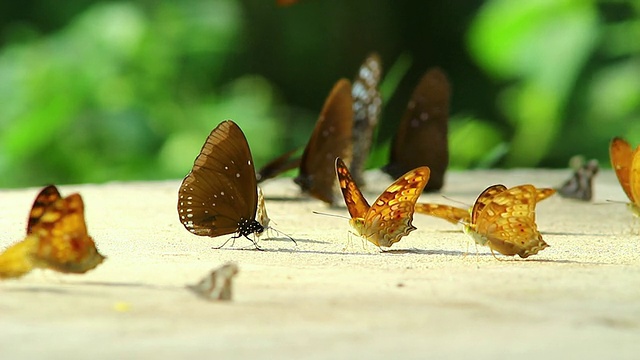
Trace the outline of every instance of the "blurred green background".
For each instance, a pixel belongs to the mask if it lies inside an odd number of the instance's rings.
[[[382,54],[385,76],[382,88],[385,102],[371,167],[385,165],[387,148],[411,92],[424,70],[440,65],[448,74],[453,86],[450,131],[451,167],[457,169],[487,167],[566,167],[570,157],[579,153],[608,165],[607,145],[612,136],[622,135],[636,145],[640,140],[640,1],[613,0],[498,0],[476,1],[342,0],[303,0],[291,7],[277,7],[274,0],[146,0],[110,2],[86,0],[0,2],[0,188],[121,180],[183,178],[211,129],[224,119],[233,118],[245,131],[258,167],[285,150],[305,145],[325,98],[335,81],[341,77],[353,78],[361,61],[372,50]]]

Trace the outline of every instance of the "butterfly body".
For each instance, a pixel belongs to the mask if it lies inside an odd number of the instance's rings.
[[[369,205],[357,186],[344,162],[339,157],[336,161],[336,171],[345,202],[351,217],[350,224],[357,232],[361,236],[378,247],[390,247],[412,231],[416,229],[412,224],[415,204],[428,180],[430,171],[428,167],[417,168],[405,174],[388,187],[376,200],[372,206]]]
[[[536,189],[533,185],[523,185],[496,192],[496,189],[501,189],[504,185],[493,185],[480,194],[472,209],[470,222],[464,225],[464,232],[480,245],[488,246],[492,250],[508,256],[518,255],[523,258],[536,254],[548,246],[538,231],[535,221],[535,207],[538,195]]]
[[[640,145],[634,150],[628,142],[621,138],[617,137],[612,139],[609,150],[612,166],[621,185],[625,193],[631,202],[627,206],[634,215],[640,217]]]
[[[183,181],[179,189],[178,212],[180,221],[187,230],[196,235],[213,237],[229,234],[237,234],[233,237],[246,237],[256,245],[248,236],[255,233],[262,233],[265,229],[256,219],[258,200],[256,177],[251,154],[247,141],[241,129],[232,120],[225,120],[212,130],[195,161],[192,169]]]

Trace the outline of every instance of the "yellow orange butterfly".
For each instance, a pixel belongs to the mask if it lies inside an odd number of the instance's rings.
[[[623,189],[627,196],[632,201],[628,205],[630,210],[636,215],[640,217],[640,145],[634,151],[630,144],[622,138],[614,137],[610,144],[610,155],[612,166]]]
[[[488,188],[479,195],[472,209],[470,222],[464,225],[464,231],[478,244],[488,246],[493,251],[510,256],[519,255],[522,259],[535,254],[549,246],[543,239],[537,228],[535,221],[535,206],[537,202],[537,189],[532,185],[521,185],[504,190],[504,185],[495,185]]]
[[[417,203],[415,209],[416,213],[438,217],[453,224],[464,223],[469,223],[471,218],[471,212],[473,208],[467,210],[449,205],[428,203]],[[536,188],[536,201],[539,202],[547,198],[556,193],[556,190],[551,188]],[[484,199],[477,199],[480,201],[486,201],[490,199],[495,195],[507,189],[504,185],[495,185],[486,193]]]
[[[65,273],[84,273],[98,266],[105,258],[98,251],[92,238],[88,235],[84,217],[84,205],[80,194],[72,194],[65,198],[61,197],[55,186],[48,186],[43,189],[37,197],[32,208],[27,229],[27,237],[22,241],[13,245],[0,254],[0,278],[13,278],[23,276],[34,268],[46,268]]]
[[[378,197],[371,207],[358,188],[345,164],[341,159],[337,157],[335,165],[340,187],[346,204],[351,217],[350,224],[357,232],[361,236],[378,247],[389,247],[400,240],[402,236],[408,235],[412,231],[416,229],[412,224],[414,209],[416,202],[429,179],[430,171],[429,167],[419,167],[408,172],[399,178],[393,183]]]

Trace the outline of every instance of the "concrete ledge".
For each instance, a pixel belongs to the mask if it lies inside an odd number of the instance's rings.
[[[191,236],[179,223],[176,208],[178,181],[69,186],[60,187],[63,196],[80,191],[85,201],[88,228],[102,253],[109,257],[100,267],[84,275],[62,275],[49,271],[34,271],[22,279],[0,282],[0,351],[2,359],[46,358],[50,359],[197,358],[355,358],[380,359],[470,358],[479,359],[601,358],[636,359],[640,351],[640,224],[622,204],[596,205],[553,197],[537,205],[538,227],[551,247],[527,259],[496,260],[485,247],[476,249],[459,228],[441,220],[415,214],[414,224],[418,229],[384,253],[354,237],[351,249],[343,251],[348,239],[349,221],[311,214],[312,210],[348,215],[345,209],[329,209],[317,200],[299,198],[297,187],[288,179],[280,179],[264,184],[268,212],[277,229],[297,239],[297,248],[285,237],[260,242],[265,251],[212,248],[226,239]],[[469,204],[489,184],[557,186],[570,175],[568,171],[519,170],[515,171],[450,172],[444,195]],[[27,214],[38,189],[0,190],[0,249],[23,238]],[[210,303],[183,288],[229,260],[238,263],[240,271],[234,282],[234,300],[229,303]],[[595,204],[611,200],[628,201],[611,171],[602,171],[596,181]],[[370,202],[392,181],[376,172],[368,174]],[[423,195],[423,201],[447,203],[439,194]],[[235,245],[251,245],[240,238]]]

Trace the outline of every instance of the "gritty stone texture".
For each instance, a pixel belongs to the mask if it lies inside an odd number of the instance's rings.
[[[179,223],[176,208],[179,181],[60,186],[63,196],[79,191],[85,200],[88,229],[107,261],[85,275],[65,275],[37,269],[24,278],[0,282],[0,359],[92,359],[249,358],[325,359],[329,358],[404,359],[448,358],[509,359],[636,359],[640,350],[640,224],[623,205],[605,200],[628,201],[611,171],[601,171],[596,181],[594,204],[563,199],[556,195],[537,205],[538,226],[550,247],[525,260],[501,257],[504,261],[495,260],[487,248],[476,248],[459,228],[441,220],[416,214],[414,224],[418,229],[384,252],[350,234],[348,220],[312,214],[316,211],[347,215],[345,208],[329,208],[316,200],[301,197],[291,179],[276,179],[263,186],[273,227],[296,238],[298,246],[273,232],[275,239],[259,241],[264,251],[240,250],[236,247],[252,248],[250,242],[240,238],[232,249],[213,250],[228,237],[212,238],[193,236]],[[531,183],[539,187],[557,186],[570,175],[568,171],[519,170],[503,171],[449,172],[443,195],[469,205],[486,186],[500,182],[508,186]],[[0,190],[0,249],[22,239],[28,212],[38,189]],[[238,263],[232,302],[208,302],[187,291],[184,285],[196,283],[209,271],[229,261]],[[365,194],[371,202],[392,181],[380,172],[367,173],[369,187]],[[427,194],[422,201],[456,204],[438,194]]]

